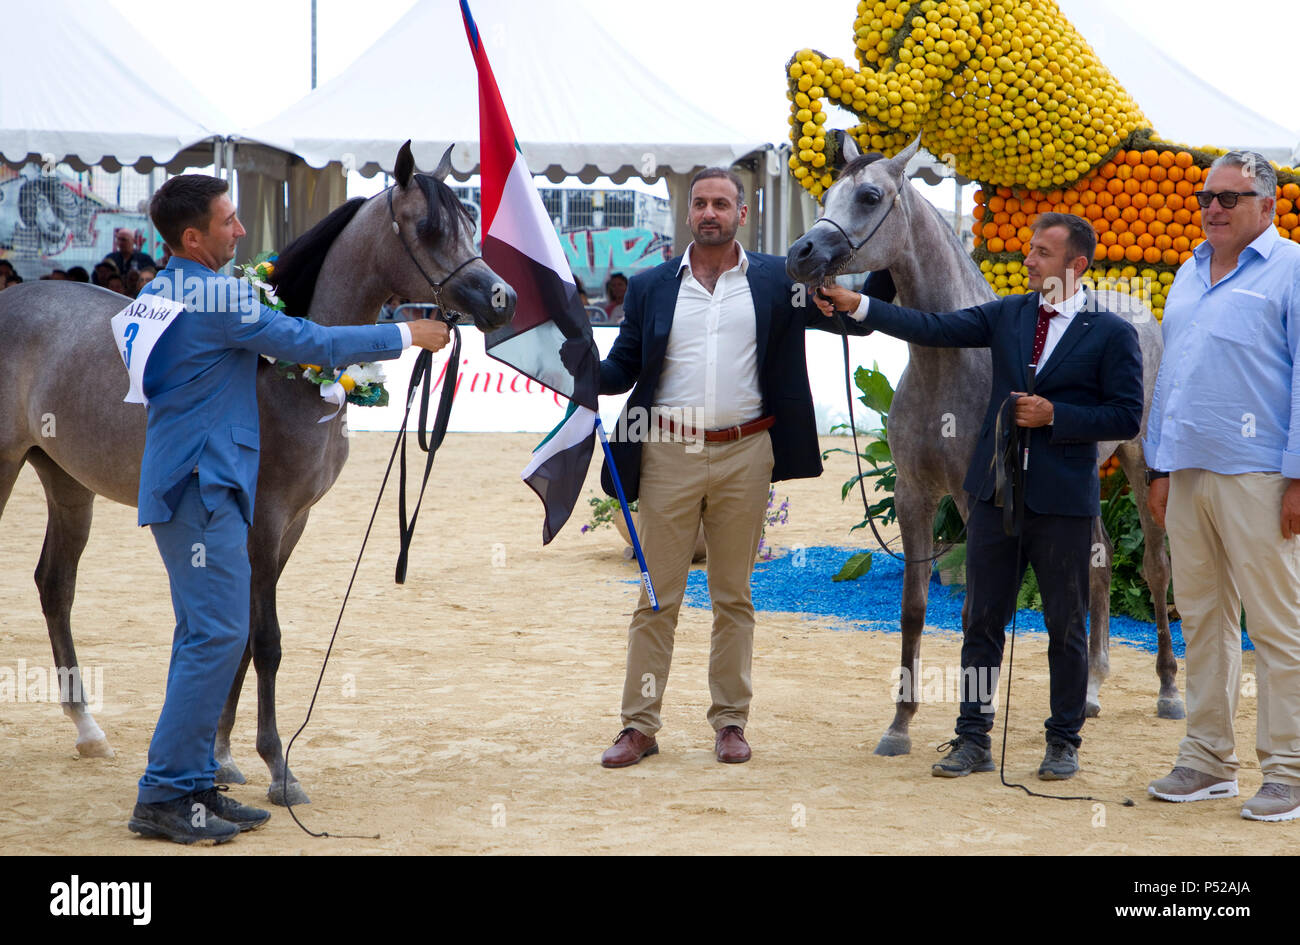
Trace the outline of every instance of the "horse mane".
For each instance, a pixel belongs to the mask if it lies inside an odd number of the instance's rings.
[[[326,256],[331,245],[360,209],[367,198],[357,197],[349,200],[331,212],[317,224],[293,241],[278,255],[269,281],[275,289],[277,296],[285,303],[285,312],[290,315],[304,317],[308,315],[310,303]]]
[[[440,238],[444,243],[458,241],[467,226],[471,232],[475,223],[454,191],[443,181],[427,174],[414,174],[413,178],[425,196],[427,207],[427,215],[417,223],[417,235],[424,239]]]
[[[270,281],[285,306],[286,314],[306,317],[326,255],[331,245],[368,199],[357,197],[347,201],[290,244],[276,259]],[[445,245],[458,241],[467,228],[472,232],[473,220],[453,190],[441,180],[427,174],[415,174],[412,179],[418,184],[426,202],[426,215],[417,223],[416,233],[419,238]]]

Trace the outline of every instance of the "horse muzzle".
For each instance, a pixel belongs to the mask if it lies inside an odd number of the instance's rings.
[[[786,258],[786,271],[791,280],[808,284],[819,284],[843,262],[847,255],[844,251],[843,240],[834,231],[820,232],[810,231],[793,243],[788,250]]]

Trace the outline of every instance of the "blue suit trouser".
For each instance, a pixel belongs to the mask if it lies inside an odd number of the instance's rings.
[[[193,475],[185,487],[170,521],[150,526],[168,572],[176,621],[164,705],[149,748],[147,769],[139,782],[139,802],[156,803],[212,787],[217,768],[213,747],[219,718],[248,642],[250,569],[247,553],[247,528],[233,491],[226,490],[210,511],[200,497],[199,476]]]
[[[970,496],[967,526],[967,587],[970,623],[965,627],[962,651],[962,698],[955,732],[988,749],[995,715],[993,698],[1002,662],[1006,625],[1011,621],[1027,564],[1033,565],[1042,599],[1044,620],[1048,633],[1049,687],[1051,715],[1045,722],[1046,738],[1080,747],[1084,721],[1088,670],[1087,635],[1092,524],[1090,517],[1037,514],[1026,508],[1021,539],[1004,534],[1002,508]]]

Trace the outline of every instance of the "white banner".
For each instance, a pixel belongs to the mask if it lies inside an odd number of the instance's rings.
[[[111,326],[118,349],[129,374],[129,389],[124,401],[128,403],[147,404],[142,388],[143,373],[152,350],[161,335],[179,313],[185,311],[184,303],[169,300],[160,295],[145,294],[111,318]]]
[[[460,371],[449,423],[451,432],[549,432],[563,419],[567,404],[565,399],[483,353],[483,335],[471,327],[463,327]],[[832,425],[847,421],[842,350],[840,337],[821,331],[807,331],[805,336],[808,368],[819,434],[825,434]],[[348,406],[348,427],[355,431],[396,431],[400,427],[410,375],[419,349],[413,347],[404,352],[400,359],[380,362],[386,374],[390,400],[387,407]],[[877,333],[865,338],[850,338],[850,365],[870,367],[874,360],[896,387],[909,355],[905,342]],[[612,429],[627,395],[601,397],[600,414],[606,429]],[[450,346],[434,355],[432,412],[446,372]],[[608,354],[618,333],[617,326],[593,326],[593,334],[602,357]],[[855,402],[859,426],[874,425],[877,418]],[[407,427],[414,430],[418,422],[418,403]]]

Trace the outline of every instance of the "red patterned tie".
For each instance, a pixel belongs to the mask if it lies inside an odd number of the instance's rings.
[[[1047,338],[1049,321],[1058,313],[1044,305],[1039,304],[1037,322],[1032,350],[1031,363],[1041,366],[1040,360]]]

